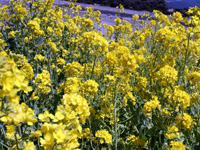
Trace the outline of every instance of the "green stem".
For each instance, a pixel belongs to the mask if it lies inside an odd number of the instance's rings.
[[[82,135],[82,141],[81,150],[83,150],[84,141],[84,137]]]
[[[91,124],[91,119],[89,119],[89,123],[90,131],[90,144],[93,150],[95,150],[94,146],[93,148],[92,140],[92,136],[91,129],[92,129]]]
[[[19,125],[18,127],[19,133],[22,138],[22,136],[21,127]]]
[[[5,139],[6,139],[6,136],[3,125],[2,128],[3,129],[1,129]]]
[[[3,112],[4,108],[4,97],[1,102],[2,102],[1,107],[1,112]],[[5,103],[6,103],[6,102],[5,101]]]
[[[100,118],[100,121],[110,130],[108,131],[112,133],[112,131],[110,127],[102,120]]]
[[[120,123],[124,123],[128,121],[134,117],[136,115],[132,115],[132,116],[125,120],[120,122]]]
[[[17,137],[15,132],[15,138],[17,150],[19,150]]]
[[[0,143],[0,144],[8,149],[9,149],[9,147],[1,142]]]
[[[114,105],[114,118],[115,122],[114,120],[115,124],[115,150],[117,150],[118,140],[117,141],[118,136],[117,129],[117,107],[116,109],[117,105],[117,96],[122,82],[124,75],[124,71],[120,81],[119,85],[115,94]]]
[[[51,83],[52,81],[53,83],[53,78],[51,68],[50,54],[50,48],[48,48],[47,51],[48,67],[48,70],[50,74]],[[53,87],[51,84],[52,97],[54,97],[54,92]]]
[[[187,47],[185,57],[183,69],[182,74],[183,81],[184,79],[184,73],[187,61],[187,59],[188,55],[187,55],[189,48],[189,46],[190,34],[188,36],[187,43]],[[184,82],[184,87],[185,85],[185,80]]]
[[[92,69],[91,77],[93,80],[94,69],[96,61],[96,54],[94,60],[94,61]]]

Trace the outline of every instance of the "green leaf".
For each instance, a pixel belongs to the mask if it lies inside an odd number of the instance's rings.
[[[149,123],[145,126],[149,129],[150,129],[154,126],[153,123]]]
[[[197,127],[196,136],[197,141],[199,138],[200,140],[200,127]]]
[[[169,147],[167,145],[163,145],[161,149],[161,150],[165,150]]]
[[[20,148],[22,148],[24,144],[24,140],[22,140],[19,144]]]
[[[142,133],[140,139],[145,142],[148,140],[147,137],[143,134]]]

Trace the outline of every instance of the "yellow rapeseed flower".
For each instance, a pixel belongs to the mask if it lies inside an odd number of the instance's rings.
[[[95,137],[102,139],[101,138],[105,141],[101,143],[103,143],[106,142],[104,143],[112,145],[112,135],[106,130],[100,130],[95,133]]]

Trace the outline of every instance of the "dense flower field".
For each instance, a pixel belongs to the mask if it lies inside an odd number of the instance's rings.
[[[72,150],[76,149],[87,150],[103,150],[107,149],[124,150],[134,149],[161,150],[195,150],[200,149],[200,100],[199,96],[200,82],[200,9],[196,7],[189,10],[190,18],[183,18],[180,12],[176,12],[169,17],[155,10],[156,20],[147,14],[143,14],[151,22],[147,24],[139,19],[139,15],[132,15],[133,25],[120,17],[115,20],[115,25],[111,26],[104,24],[105,35],[101,31],[101,11],[94,11],[92,7],[87,8],[83,16],[78,15],[82,8],[71,3],[69,7],[53,7],[53,0],[41,0],[35,1],[27,0],[23,2],[19,1],[11,1],[9,6],[3,6],[0,10],[0,150],[33,150],[37,149],[42,150]],[[134,24],[139,21],[141,30]],[[31,2],[29,6],[24,5],[27,1]],[[120,6],[119,11],[123,11],[124,7]]]

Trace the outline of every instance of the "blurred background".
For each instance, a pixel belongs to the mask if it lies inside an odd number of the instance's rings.
[[[115,7],[119,5],[120,4],[122,4],[125,8],[135,10],[142,10],[153,11],[154,9],[159,10],[166,14],[169,14],[174,11],[179,11],[183,13],[184,14],[187,10],[189,7],[193,7],[197,6],[200,7],[200,0],[78,0],[77,2],[83,3],[94,4],[99,4],[101,5]],[[174,9],[172,10],[168,11],[170,10],[168,9]]]
[[[166,7],[171,8],[175,8],[182,9],[186,8],[193,7],[197,6],[200,7],[200,0],[166,0],[167,5],[166,6]]]

